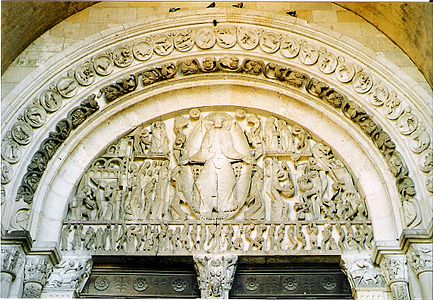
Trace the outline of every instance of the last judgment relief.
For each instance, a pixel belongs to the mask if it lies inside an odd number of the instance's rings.
[[[96,158],[84,173],[70,201],[63,229],[61,246],[63,251],[85,250],[95,253],[155,255],[160,254],[221,253],[270,253],[274,254],[315,253],[338,253],[345,249],[371,249],[373,236],[365,201],[348,170],[327,145],[317,140],[303,128],[276,116],[240,109],[203,112],[196,108],[170,119],[141,125],[108,147],[103,154]]]

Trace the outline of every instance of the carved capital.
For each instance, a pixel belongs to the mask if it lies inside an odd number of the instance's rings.
[[[433,271],[432,258],[432,245],[412,245],[412,246],[408,253],[408,260],[412,268],[418,277],[422,273],[427,271],[431,272]]]
[[[24,285],[23,298],[39,298],[41,294],[43,286],[45,285],[50,274],[52,269],[51,263],[47,257],[28,257],[25,264],[24,271]]]
[[[194,257],[195,267],[198,277],[198,282],[202,298],[209,298],[226,299],[228,298],[228,294],[232,286],[238,257],[234,255],[198,255]]]
[[[66,290],[74,290],[79,293],[88,279],[94,262],[90,259],[64,258],[59,264],[54,267],[52,272],[48,279],[45,289]]]
[[[385,287],[385,280],[378,266],[375,266],[370,257],[365,257],[361,258],[358,256],[356,257],[346,259],[346,271],[349,279],[352,283],[353,287],[357,289],[376,287]]]
[[[389,285],[395,282],[408,282],[407,267],[407,259],[403,256],[386,256],[383,260],[380,265],[386,281]]]
[[[5,272],[11,274],[13,278],[15,278],[17,270],[21,266],[23,261],[20,256],[21,256],[22,252],[17,248],[2,248],[1,251],[2,261],[1,268],[1,272]]]

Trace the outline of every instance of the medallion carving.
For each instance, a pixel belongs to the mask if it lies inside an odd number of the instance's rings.
[[[361,93],[361,94],[366,93],[371,89],[373,85],[373,81],[371,77],[368,73],[363,72],[359,72],[354,76],[353,81],[353,85],[352,83],[353,88],[356,92]]]
[[[61,107],[62,103],[62,97],[57,91],[50,89],[45,91],[40,95],[40,103],[43,108],[49,113],[52,113],[56,111]]]
[[[215,44],[216,42],[216,38],[213,30],[212,30],[208,28],[203,28],[199,30],[198,30],[196,34],[195,42],[198,47],[202,49],[208,49],[212,48]]]
[[[22,151],[21,148],[18,143],[8,138],[6,138],[2,141],[1,150],[1,155],[4,160],[12,164],[16,163],[20,160]]]
[[[44,125],[47,117],[46,111],[40,106],[38,105],[31,105],[26,108],[24,112],[24,120],[30,125],[34,128],[38,128]]]
[[[302,63],[306,65],[312,65],[316,63],[319,57],[319,53],[318,49],[314,46],[305,42],[301,44],[301,46],[299,54],[299,58]]]
[[[319,68],[323,73],[328,74],[333,73],[337,67],[338,61],[336,57],[333,53],[329,52],[327,52],[327,50],[323,48],[322,48],[318,51],[320,51],[320,55],[318,59],[318,64]]]
[[[96,76],[93,64],[90,62],[86,62],[76,68],[75,73],[75,77],[77,81],[80,85],[87,86],[91,85],[94,81]]]
[[[112,57],[108,54],[100,54],[94,58],[93,63],[94,68],[97,73],[102,76],[106,76],[112,73],[114,69]]]
[[[30,143],[33,137],[33,131],[30,125],[27,123],[23,121],[17,121],[11,129],[11,133],[12,137],[18,144],[22,145],[26,145]]]
[[[227,26],[225,27],[220,27],[216,29],[216,39],[218,46],[222,47],[223,48],[230,48],[234,46],[237,42],[237,32],[236,27],[231,27]]]
[[[140,61],[145,61],[151,58],[153,54],[153,48],[151,42],[147,40],[133,44],[132,51],[135,58]]]
[[[239,46],[247,50],[251,50],[257,47],[259,43],[259,35],[253,29],[239,28],[238,31],[238,36],[237,38]]]
[[[280,38],[277,34],[269,32],[264,32],[260,37],[259,45],[260,45],[261,50],[267,53],[273,53],[277,51],[279,49],[280,45]]]
[[[300,42],[297,40],[289,36],[283,36],[281,42],[280,51],[283,56],[287,58],[294,58],[299,54],[300,48]]]
[[[6,184],[10,182],[13,178],[13,169],[10,164],[6,161],[1,161],[1,182],[2,184]]]
[[[350,63],[345,61],[346,60],[342,57],[337,58],[339,61],[335,72],[337,79],[341,82],[346,83],[351,81],[355,74],[355,70],[354,65]]]
[[[176,49],[182,52],[184,52],[188,51],[192,49],[194,45],[194,38],[192,30],[186,30],[177,33],[174,38],[174,44]]]
[[[133,62],[134,58],[132,50],[130,46],[126,45],[125,46],[119,47],[113,50],[113,61],[116,66],[123,68],[128,66]]]
[[[174,47],[172,36],[168,34],[164,34],[154,37],[153,44],[153,49],[155,53],[159,55],[164,56],[168,55],[173,51]]]
[[[78,85],[78,84],[74,77],[70,76],[66,76],[68,77],[61,77],[57,83],[57,89],[58,91],[63,97],[68,98],[74,97],[77,91]]]

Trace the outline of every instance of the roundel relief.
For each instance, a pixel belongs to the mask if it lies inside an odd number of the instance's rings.
[[[193,109],[174,118],[141,125],[112,144],[85,171],[70,200],[68,213],[63,228],[62,251],[84,250],[102,252],[154,254],[158,253],[225,252],[273,252],[283,254],[311,251],[335,253],[344,249],[370,248],[373,236],[365,202],[349,171],[326,144],[318,141],[305,129],[275,116],[248,111],[247,109],[202,111]]]

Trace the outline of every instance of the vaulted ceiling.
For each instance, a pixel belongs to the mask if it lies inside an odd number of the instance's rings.
[[[357,14],[375,26],[385,34],[409,56],[424,75],[431,87],[433,85],[433,65],[432,52],[433,46],[432,42],[433,30],[433,3],[356,3],[344,2],[337,4]],[[21,2],[7,1],[1,3],[1,19],[2,45],[1,49],[2,59],[2,73],[29,44],[46,31],[71,15],[98,2]]]

